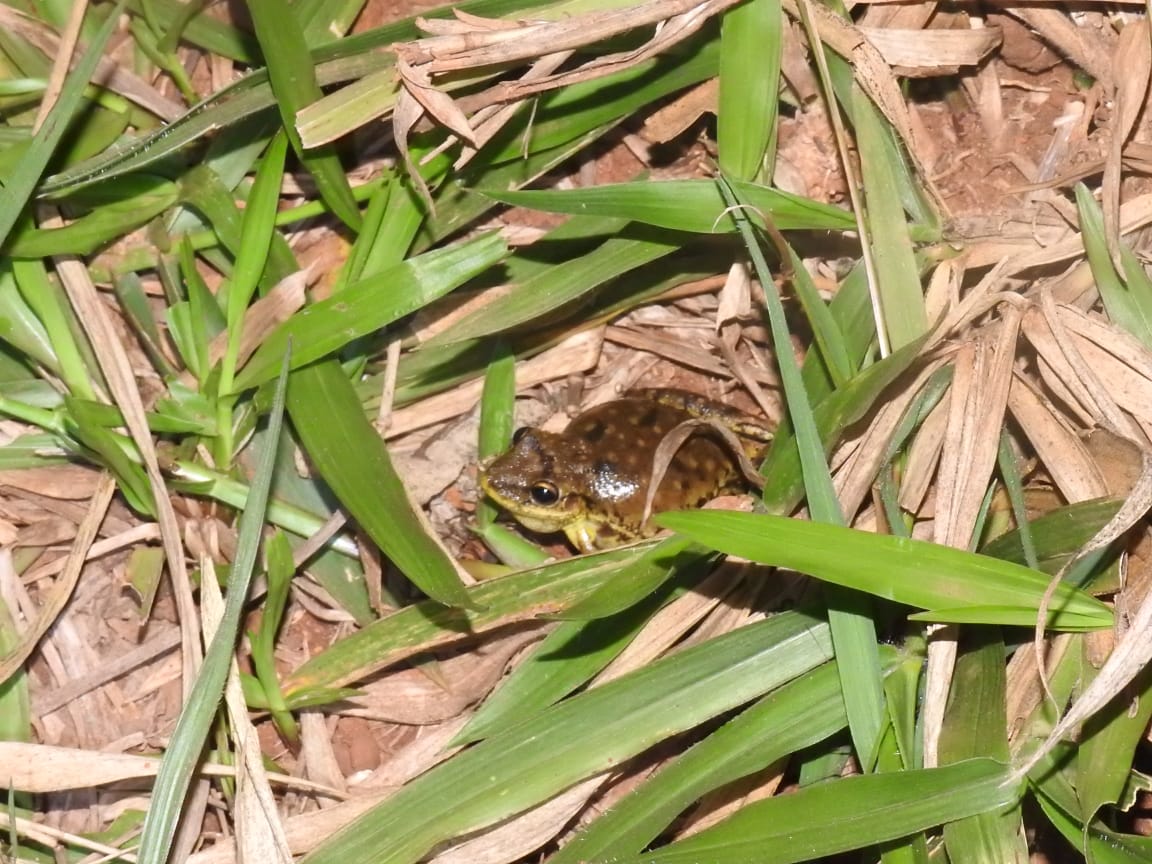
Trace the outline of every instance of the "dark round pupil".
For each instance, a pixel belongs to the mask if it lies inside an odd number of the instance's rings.
[[[559,493],[554,484],[544,481],[538,481],[531,487],[530,492],[533,501],[542,505],[550,505],[556,503],[559,498]]]

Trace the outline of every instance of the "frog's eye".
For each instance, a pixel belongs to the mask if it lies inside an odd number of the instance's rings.
[[[530,427],[522,426],[515,430],[512,437],[512,442],[514,445],[519,443],[524,436],[530,431]]]
[[[560,496],[559,491],[555,484],[551,482],[542,480],[534,482],[529,491],[532,500],[536,503],[543,506],[550,506],[558,502]]]

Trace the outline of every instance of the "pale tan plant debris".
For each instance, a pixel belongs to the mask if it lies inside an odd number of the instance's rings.
[[[1022,311],[1007,305],[996,331],[991,331],[962,346],[953,363],[954,375],[949,395],[949,418],[937,473],[937,494],[933,536],[936,543],[970,550],[977,516],[994,468],[1006,407]],[[924,759],[926,768],[937,766],[937,748],[957,653],[955,626],[930,628],[924,709]]]
[[[104,517],[115,488],[115,482],[111,475],[104,474],[91,501],[88,514],[79,526],[61,578],[50,596],[43,604],[34,626],[21,636],[21,642],[17,647],[0,658],[0,681],[6,681],[22,667],[44,635],[55,622],[71,596],[79,579],[84,561],[100,524]],[[27,788],[15,785],[11,788]]]
[[[1122,150],[1135,130],[1138,117],[1148,100],[1150,78],[1152,74],[1152,46],[1147,19],[1129,23],[1121,30],[1113,59],[1113,68],[1117,84],[1110,134],[1110,146],[1106,154],[1101,189],[1106,242],[1114,260],[1120,261],[1119,215],[1121,192]]]
[[[900,506],[923,519],[934,515],[934,506],[931,512],[926,512],[926,507],[942,449],[949,412],[949,400],[946,396],[938,402],[919,427],[908,451],[905,468],[898,499]]]
[[[925,365],[911,382],[882,403],[856,443],[851,456],[840,468],[834,478],[837,495],[842,510],[850,519],[860,508],[871,491],[888,447],[888,443],[912,402],[920,393],[929,377],[944,363],[939,359]],[[845,444],[850,443],[851,439],[845,439]]]
[[[164,656],[180,645],[181,638],[178,629],[168,629],[127,653],[101,660],[98,666],[81,677],[70,678],[66,683],[49,691],[39,691],[33,694],[33,708],[35,713],[42,717],[60,709],[72,701],[106,683],[117,679],[131,670]]]
[[[675,834],[677,840],[688,838],[715,825],[751,804],[777,794],[783,779],[788,760],[782,759],[762,770],[728,784],[705,795],[692,810],[685,822]]]
[[[316,711],[304,711],[299,718],[300,746],[300,762],[304,773],[309,779],[337,789],[346,791],[347,787],[346,779],[341,771],[334,751],[330,718]],[[317,798],[321,807],[334,805],[337,800],[329,798]]]
[[[889,65],[897,67],[899,74],[909,77],[927,77],[955,74],[960,67],[978,65],[1001,43],[1001,34],[997,28],[959,30],[955,29],[896,29],[889,27],[871,27],[863,26],[858,29],[877,49]]]
[[[1045,40],[1101,84],[1107,93],[1114,89],[1110,51],[1095,34],[1075,24],[1063,9],[1036,4],[1018,6],[1004,10],[1009,14],[1019,19],[1039,33]]]
[[[630,348],[651,353],[684,366],[724,379],[733,377],[732,369],[705,348],[687,344],[683,340],[655,333],[650,330],[639,330],[632,327],[614,325],[605,331],[605,337],[608,341]],[[778,377],[769,370],[756,369],[751,372],[755,381],[772,386],[778,384]]]
[[[297,856],[307,854],[323,840],[361,816],[391,795],[393,790],[386,792],[350,799],[328,808],[294,816],[282,820],[289,848],[292,854]],[[205,850],[197,852],[186,859],[187,864],[232,864],[237,861],[233,843],[220,842]]]
[[[642,129],[643,136],[647,141],[655,143],[668,143],[683,133],[705,113],[715,114],[718,103],[719,83],[717,78],[711,78],[690,89],[656,110],[645,119]]]
[[[1009,395],[1009,409],[1057,487],[1066,500],[1073,503],[1106,495],[1106,486],[1095,460],[1091,458],[1080,438],[1067,428],[1053,408],[1040,397],[1023,377],[1015,377]]]
[[[1119,694],[1152,660],[1152,592],[1145,597],[1118,641],[1116,647],[1095,678],[1080,695],[1040,746],[1013,773],[1013,778],[1022,778],[1074,728],[1100,710]],[[1143,518],[1152,507],[1152,453],[1142,449],[1143,462],[1140,476],[1131,493],[1117,513],[1060,573],[1065,571],[1083,556],[1107,547]],[[1042,605],[1037,626],[1038,640],[1042,637],[1042,625],[1046,609]],[[1041,650],[1038,642],[1035,654],[1039,659]]]
[[[158,773],[161,760],[156,757],[19,742],[0,741],[0,779],[11,787],[38,794],[107,785],[123,781],[154,777]],[[273,773],[270,777],[280,785],[337,796],[342,794],[337,790],[301,779]],[[235,777],[235,767],[206,762],[200,769],[205,776],[222,777]]]
[[[61,464],[49,467],[0,470],[0,486],[7,486],[49,497],[73,501],[90,499],[95,492],[99,482],[100,473],[86,466]]]
[[[8,811],[0,811],[0,829],[7,833],[14,830],[18,836],[34,842],[43,844],[55,853],[66,855],[73,849],[84,849],[116,861],[133,862],[137,860],[136,855],[106,844],[95,841],[82,835],[64,831],[44,823],[10,815]]]

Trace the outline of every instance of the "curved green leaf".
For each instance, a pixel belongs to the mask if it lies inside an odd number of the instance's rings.
[[[512,191],[478,188],[477,192],[504,203],[553,212],[581,215],[613,216],[669,229],[700,233],[730,232],[737,230],[732,217],[725,213],[727,206],[715,183],[705,180],[672,180],[660,182],[647,181],[604,185],[574,190],[546,190]],[[770,215],[778,229],[796,229],[853,230],[856,222],[848,211],[755,183],[732,182],[741,201]]]
[[[1014,563],[927,542],[775,516],[732,512],[699,511],[658,514],[655,521],[716,550],[767,564],[796,570],[826,581],[864,591],[889,600],[929,610],[995,606],[1011,607],[1020,610],[1018,625],[1031,626],[1050,582],[1046,575]],[[1110,627],[1114,621],[1107,605],[1062,583],[1054,591],[1050,604],[1049,625],[1058,629],[1082,630]]]
[[[989,759],[975,759],[942,768],[856,776],[819,783],[791,794],[782,795],[748,805],[718,825],[651,853],[634,857],[606,856],[597,860],[624,864],[790,864],[889,841],[951,821],[980,813],[997,812],[1016,803],[1022,791],[1021,782],[1010,783],[1011,768]]]
[[[499,233],[490,233],[466,242],[411,258],[351,285],[323,301],[309,305],[295,314],[267,337],[236,378],[230,392],[239,392],[266,382],[275,374],[275,359],[290,341],[293,346],[292,367],[297,368],[313,363],[353,341],[421,308],[499,261],[507,251]]]

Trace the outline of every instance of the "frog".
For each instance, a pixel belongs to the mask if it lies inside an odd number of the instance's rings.
[[[562,432],[556,433],[533,427],[520,427],[514,434],[511,448],[480,469],[479,484],[484,493],[528,530],[545,534],[562,532],[581,553],[604,550],[653,536],[659,529],[644,519],[657,448],[672,430],[689,420],[703,420],[718,424],[736,434],[746,456],[754,461],[762,457],[773,434],[764,424],[730,406],[687,391],[663,388],[628,391],[620,398],[597,405],[576,416]],[[721,495],[748,489],[739,456],[723,437],[705,425],[695,429],[673,455],[653,497],[652,512],[696,508]]]

